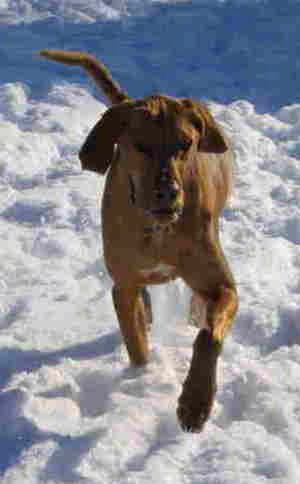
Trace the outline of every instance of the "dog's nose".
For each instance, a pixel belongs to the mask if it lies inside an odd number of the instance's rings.
[[[179,185],[175,182],[173,182],[173,183],[160,186],[156,191],[156,198],[158,202],[163,203],[174,202],[176,199],[179,193]]]

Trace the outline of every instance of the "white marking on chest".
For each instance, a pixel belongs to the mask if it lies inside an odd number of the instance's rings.
[[[160,275],[167,277],[168,277],[173,273],[175,268],[173,266],[166,264],[161,263],[149,269],[140,271],[140,272],[143,276]]]

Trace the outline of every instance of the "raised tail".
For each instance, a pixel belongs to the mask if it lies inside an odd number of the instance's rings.
[[[87,53],[78,51],[50,50],[40,50],[40,55],[55,61],[70,65],[75,65],[80,66],[85,69],[95,82],[104,92],[112,104],[117,104],[130,99],[126,92],[122,90],[118,83],[114,81],[108,69],[99,61],[91,55]]]

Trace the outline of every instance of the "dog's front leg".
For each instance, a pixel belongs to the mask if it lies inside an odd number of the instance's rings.
[[[218,356],[220,355],[224,338],[233,321],[238,305],[238,300],[236,291],[234,287],[221,287],[218,291],[218,297],[207,299],[207,309],[206,324],[204,329],[200,330],[193,346],[193,355],[188,375],[183,385],[182,393],[178,401],[178,405],[177,414],[182,428],[187,431],[197,432],[201,431],[210,414],[212,408],[217,387],[216,382],[216,377]]]
[[[150,308],[149,310],[150,301],[147,301],[147,307],[145,304],[145,290],[135,286],[124,287],[119,285],[114,285],[112,292],[112,296],[120,327],[131,363],[135,365],[144,365],[148,360],[149,352],[147,336],[147,326],[149,325],[151,317],[149,314]]]

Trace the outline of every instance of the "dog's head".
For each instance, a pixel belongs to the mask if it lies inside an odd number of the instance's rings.
[[[220,130],[206,106],[202,104],[186,99],[177,99],[159,95],[136,101],[127,101],[108,109],[89,135],[79,154],[83,169],[92,170],[104,175],[114,157],[114,144],[118,145],[120,162],[124,167],[124,178],[128,183],[128,191],[131,202],[141,208],[153,221],[159,224],[166,224],[176,221],[182,212],[184,205],[184,178],[185,168],[197,155],[198,151],[214,153],[223,153],[228,149],[227,144]]]

